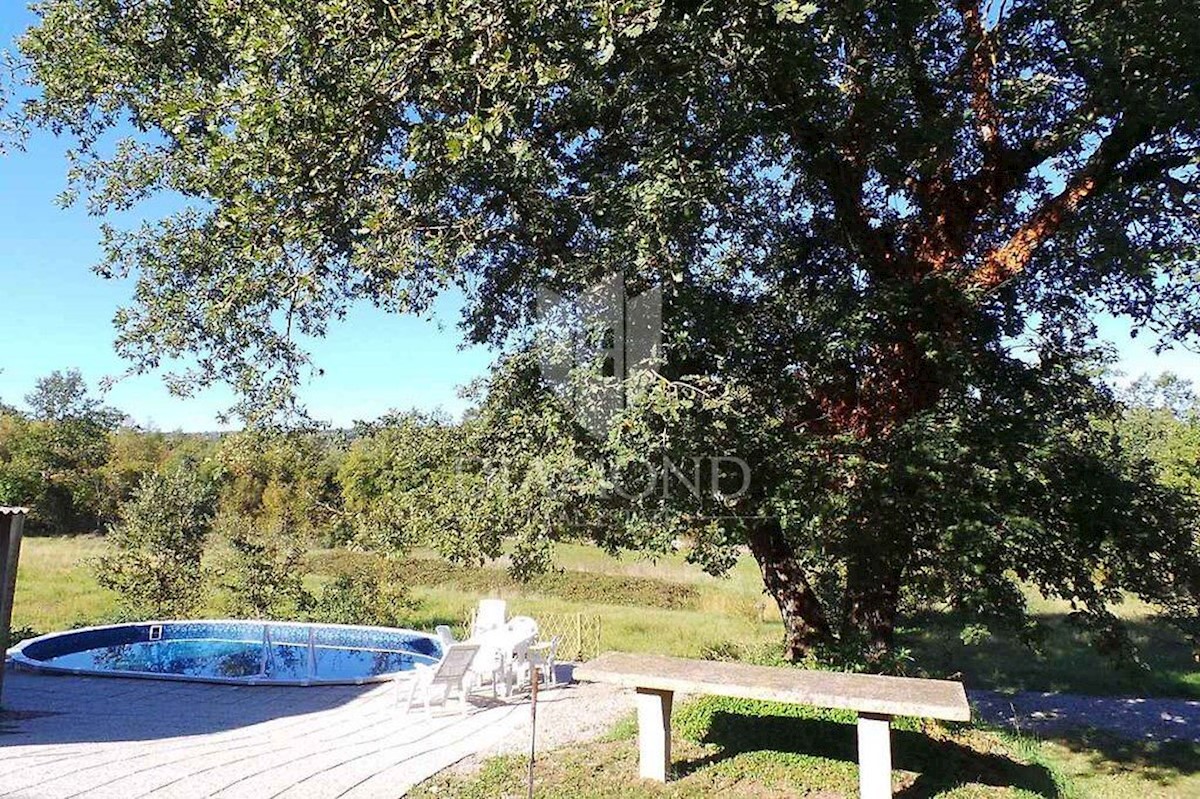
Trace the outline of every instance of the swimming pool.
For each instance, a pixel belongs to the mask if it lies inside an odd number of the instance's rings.
[[[356,684],[384,680],[422,664],[436,663],[442,652],[437,638],[411,630],[364,626],[235,620],[168,620],[84,628],[51,634],[24,641],[8,651],[16,666],[41,672],[180,680],[251,685],[305,685]]]

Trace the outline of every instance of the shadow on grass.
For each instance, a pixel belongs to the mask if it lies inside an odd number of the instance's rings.
[[[932,739],[922,733],[892,729],[893,768],[918,773],[916,780],[895,794],[904,799],[924,799],[959,786],[975,783],[991,786],[1019,788],[1046,797],[1056,798],[1061,796],[1052,773],[1045,766],[1021,763],[1001,754],[978,751],[957,742]],[[721,752],[674,765],[680,777],[739,754],[757,751],[772,751],[858,763],[855,726],[834,721],[777,716],[746,715],[719,711],[713,717],[702,743],[719,745]]]
[[[1161,742],[1123,739],[1106,732],[1091,730],[1056,736],[1049,739],[1087,760],[1091,771],[1099,773],[1114,773],[1135,771],[1144,779],[1166,786],[1183,777],[1200,773],[1200,744],[1182,741]]]
[[[1190,644],[1168,624],[1147,618],[1127,620],[1126,625],[1145,662],[1146,669],[1099,654],[1087,634],[1070,623],[1065,614],[1038,614],[1044,632],[1035,649],[1022,643],[1007,631],[995,630],[995,634],[976,644],[963,644],[959,634],[969,619],[954,613],[930,612],[908,617],[898,633],[898,645],[909,648],[920,669],[931,676],[963,679],[970,688],[986,688],[1004,691],[1048,691],[1096,695],[1170,696],[1200,699],[1200,681]]]

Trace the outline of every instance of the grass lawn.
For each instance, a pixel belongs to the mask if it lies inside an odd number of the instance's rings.
[[[706,697],[684,704],[674,713],[673,780],[662,786],[638,780],[635,728],[631,721],[618,726],[609,739],[539,754],[535,769],[536,795],[542,799],[613,799],[663,797],[857,797],[857,755],[853,714],[786,705]],[[893,731],[893,785],[897,797],[959,799],[983,797],[1049,797],[1057,799],[1111,799],[1200,796],[1200,747],[1177,745],[1162,751],[1104,740],[1042,742],[993,730],[896,719]],[[527,757],[507,756],[488,759],[475,774],[445,773],[426,782],[410,796],[419,799],[450,796],[459,799],[517,799],[526,795]]]
[[[726,578],[708,577],[676,554],[653,561],[628,556],[616,559],[591,546],[563,545],[556,559],[565,572],[523,586],[508,579],[502,563],[482,570],[449,568],[426,553],[418,553],[411,570],[412,593],[420,601],[408,624],[422,630],[440,623],[459,624],[481,596],[503,596],[514,614],[584,613],[602,618],[601,648],[698,656],[710,651],[758,653],[778,644],[783,634],[775,606],[764,599],[755,563],[744,558]],[[539,797],[844,796],[856,792],[855,738],[849,717],[805,708],[705,698],[676,711],[676,780],[665,787],[638,783],[632,724],[621,725],[612,738],[543,755],[538,762]],[[902,721],[894,737],[897,795],[908,797],[1200,797],[1200,746],[1136,744],[1094,735],[1038,741],[986,729],[929,726],[923,735]],[[906,621],[899,641],[913,653],[912,673],[962,678],[970,687],[1068,691],[1082,693],[1200,697],[1200,678],[1185,641],[1151,618],[1150,609],[1133,601],[1119,608],[1142,644],[1147,670],[1117,666],[1095,654],[1065,620],[1065,607],[1031,594],[1031,605],[1050,630],[1036,653],[1000,633],[969,645],[959,639],[960,622],[947,614],[929,613]],[[26,537],[19,574],[13,624],[40,632],[105,621],[115,614],[115,596],[97,586],[84,561],[100,552],[103,540],[95,536]],[[520,758],[495,758],[474,776],[442,776],[421,787],[419,796],[491,797],[524,795],[525,762]],[[361,555],[321,550],[310,553],[308,586],[314,590]],[[220,615],[223,599],[215,594],[198,615]]]
[[[40,633],[87,624],[113,615],[116,599],[115,595],[100,587],[85,564],[87,560],[100,554],[104,546],[102,537],[88,535],[53,537],[35,537],[26,535],[22,542],[12,623],[14,631],[27,628]]]

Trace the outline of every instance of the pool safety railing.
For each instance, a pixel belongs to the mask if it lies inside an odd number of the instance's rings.
[[[259,672],[259,676],[266,677],[275,670],[274,641],[269,624],[263,624],[262,649]],[[316,640],[316,627],[310,624],[307,628],[306,665],[306,676],[308,680],[316,679],[317,671]],[[285,642],[289,640],[285,635]]]
[[[263,629],[262,651],[259,674],[264,677],[269,675],[268,666],[274,667],[274,662],[273,643],[271,638],[269,625],[264,624]]]
[[[307,672],[309,680],[315,678],[316,674],[315,637],[315,628],[309,625],[308,632],[308,656],[307,660],[308,666]]]

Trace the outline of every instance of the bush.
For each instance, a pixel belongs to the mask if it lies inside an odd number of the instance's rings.
[[[415,602],[409,598],[403,579],[404,570],[401,565],[383,559],[355,571],[340,574],[325,586],[316,602],[311,615],[314,621],[343,624],[361,624],[394,627],[404,626],[406,618],[415,607]]]
[[[312,606],[313,598],[304,588],[305,564],[305,550],[302,543],[287,535],[281,527],[263,528],[248,520],[239,519],[221,524],[231,553],[220,569],[221,586],[229,591],[228,608],[231,614],[240,617],[295,619]]]
[[[164,474],[152,473],[143,478],[130,501],[122,508],[121,521],[110,529],[107,551],[93,563],[98,583],[117,592],[123,611],[133,618],[186,616],[200,604],[203,596],[203,577],[201,563],[204,544],[211,525],[212,499],[208,486],[190,472],[174,471]]]
[[[6,640],[0,641],[0,651],[6,650],[18,644],[22,641],[38,637],[43,634],[28,625],[10,630]]]

